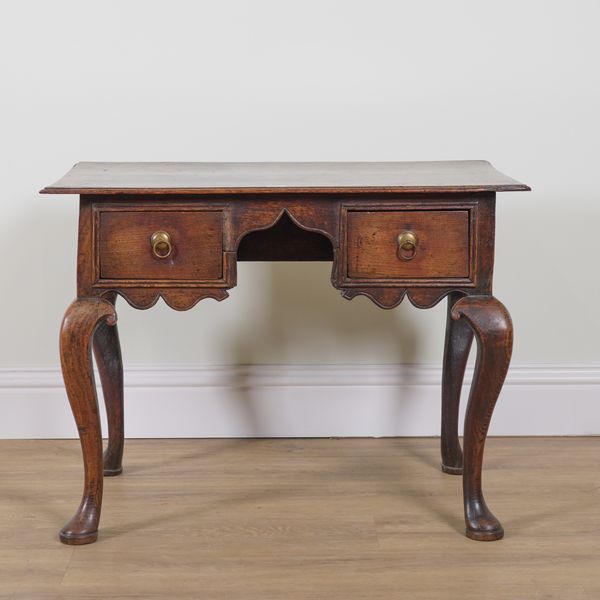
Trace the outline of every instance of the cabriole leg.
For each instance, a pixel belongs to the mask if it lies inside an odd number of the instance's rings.
[[[122,462],[124,443],[124,413],[123,390],[123,367],[117,326],[101,321],[93,338],[93,349],[100,377],[106,409],[108,426],[108,444],[103,456],[104,470],[104,476],[116,476],[122,472]],[[114,305],[116,300],[116,295],[112,294],[105,298]]]
[[[443,365],[442,387],[441,436],[441,444],[442,470],[447,473],[459,475],[463,473],[463,457],[458,435],[460,399],[465,370],[473,339],[473,331],[467,322],[461,319],[453,319],[451,313],[454,306],[464,295],[457,293],[453,293],[448,296],[446,331]]]
[[[113,326],[116,322],[116,315],[114,305],[102,298],[76,299],[65,312],[60,334],[60,344],[61,364],[66,390],[79,433],[83,455],[84,467],[84,488],[81,502],[75,514],[60,532],[61,542],[68,544],[86,544],[96,541],[102,501],[103,480],[102,441],[98,406],[92,362],[92,339],[97,328],[102,324]]]
[[[454,306],[450,314],[454,320],[464,319],[473,330],[477,339],[477,356],[474,376],[470,392],[465,420],[464,437],[463,482],[464,506],[467,537],[475,540],[486,541],[501,539],[504,534],[502,526],[486,505],[482,490],[482,465],[485,442],[495,404],[505,379],[512,353],[513,329],[510,316],[503,304],[493,297],[479,297],[474,296],[461,299]]]

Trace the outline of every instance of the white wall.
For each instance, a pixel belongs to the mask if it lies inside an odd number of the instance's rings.
[[[598,188],[600,77],[599,3],[592,0],[419,1],[169,1],[21,1],[2,4],[0,45],[1,293],[0,396],[6,411],[28,406],[5,434],[58,435],[51,418],[45,428],[28,428],[28,418],[56,392],[29,394],[14,371],[37,377],[40,370],[57,368],[57,332],[62,313],[74,294],[77,203],[75,196],[39,196],[36,191],[57,179],[78,160],[288,160],[382,160],[489,159],[499,169],[533,186],[534,192],[499,195],[495,293],[511,310],[516,325],[515,370],[544,365],[542,372],[600,365],[600,269],[600,206]],[[381,311],[364,298],[344,301],[329,283],[329,264],[239,264],[239,283],[225,302],[204,301],[189,313],[178,313],[159,306],[146,313],[121,304],[119,322],[126,366],[199,367],[246,364],[437,365],[441,361],[445,306],[421,312],[406,303],[393,311]],[[563,395],[566,415],[578,393],[585,396],[587,430],[600,434],[600,403],[592,403],[588,379]],[[390,416],[383,405],[366,434],[387,433]],[[522,434],[523,406],[517,402],[503,418]],[[207,419],[199,393],[182,421]],[[334,409],[314,417],[332,431],[341,414]],[[561,411],[553,411],[543,432],[561,432]],[[350,394],[361,411],[370,397],[358,388]],[[161,434],[137,422],[134,434]],[[54,409],[68,419],[64,396]],[[424,428],[404,425],[397,431],[421,433]],[[327,405],[327,386],[314,391]],[[306,434],[316,433],[304,412]],[[226,434],[217,428],[204,434]]]

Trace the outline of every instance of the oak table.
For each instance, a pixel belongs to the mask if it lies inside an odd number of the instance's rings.
[[[79,163],[43,194],[80,194],[77,272],[77,297],[67,310],[60,331],[60,351],[64,381],[82,445],[84,465],[84,489],[80,507],[59,534],[66,544],[84,544],[96,541],[102,501],[103,477],[121,474],[123,450],[123,369],[116,324],[115,299],[119,295],[138,310],[152,307],[160,297],[175,310],[187,310],[206,297],[223,300],[236,284],[236,262],[252,260],[333,261],[331,282],[348,300],[362,294],[384,309],[392,309],[407,297],[414,306],[428,309],[445,297],[449,299],[443,367],[441,444],[442,470],[451,474],[462,474],[466,536],[476,540],[498,540],[504,535],[501,524],[484,503],[481,481],[483,450],[492,413],[507,372],[512,349],[513,329],[508,311],[492,294],[496,192],[531,189],[499,172],[487,161],[453,161],[445,162],[326,163]],[[462,452],[458,436],[458,410],[465,367],[474,334],[477,340],[477,359],[466,412]],[[92,360],[92,347],[98,366],[108,417],[108,445],[104,455]]]

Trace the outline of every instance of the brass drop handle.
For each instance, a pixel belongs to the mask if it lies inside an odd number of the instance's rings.
[[[404,231],[398,235],[397,242],[398,240],[398,257],[402,260],[409,260],[413,259],[416,253],[418,241],[417,236],[411,231]]]
[[[158,231],[153,233],[150,239],[151,246],[154,256],[160,259],[166,259],[172,254],[172,242],[170,234],[164,231]]]

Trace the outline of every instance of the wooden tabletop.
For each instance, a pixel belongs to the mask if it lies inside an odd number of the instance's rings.
[[[311,192],[327,193],[344,192],[442,192],[527,191],[529,187],[499,172],[487,160],[471,161],[401,162],[296,162],[225,163],[139,162],[79,162],[59,181],[40,191],[46,194],[106,194],[173,193],[177,194]]]

